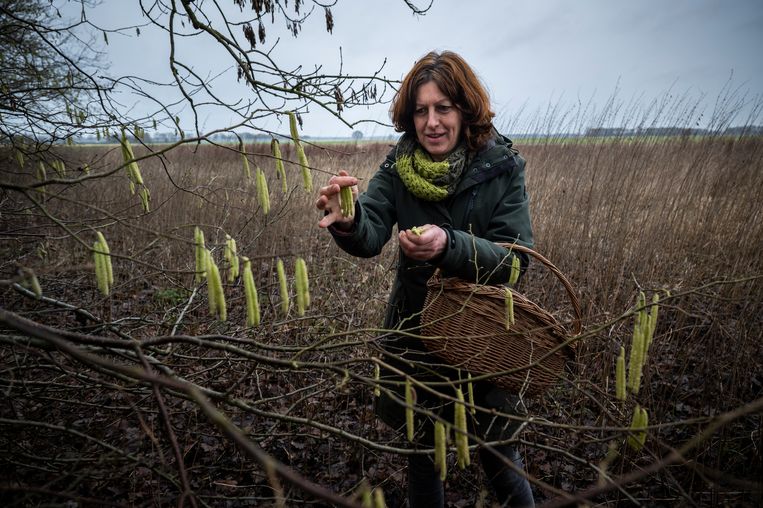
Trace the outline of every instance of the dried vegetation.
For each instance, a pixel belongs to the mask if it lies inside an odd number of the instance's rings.
[[[283,194],[269,145],[246,145],[250,163],[260,167],[270,183],[270,214],[262,214],[254,184],[246,179],[237,149],[206,144],[182,147],[138,162],[151,195],[151,213],[144,213],[138,195],[131,195],[119,148],[58,148],[74,184],[48,181],[44,193],[6,191],[0,205],[3,279],[20,281],[19,268],[34,269],[43,290],[42,300],[15,283],[0,292],[5,325],[0,331],[0,474],[5,505],[41,505],[49,501],[125,505],[190,504],[217,506],[257,506],[285,496],[288,505],[314,502],[306,479],[344,496],[355,496],[366,482],[383,488],[390,506],[404,499],[404,438],[383,427],[372,415],[375,345],[397,254],[393,243],[377,259],[350,259],[316,226],[319,216],[304,189],[299,165],[286,163],[287,192]],[[579,341],[577,361],[559,383],[541,399],[528,401],[531,418],[520,438],[538,502],[562,499],[558,491],[591,493],[594,503],[640,502],[649,505],[753,505],[760,501],[762,466],[763,356],[763,220],[759,197],[763,186],[763,139],[712,137],[624,138],[516,144],[526,159],[537,250],[553,261],[577,287],[584,309],[585,330]],[[226,234],[236,240],[239,255],[248,257],[261,303],[261,325],[248,328],[242,281],[224,282],[229,315],[224,323],[208,315],[206,292],[195,282],[194,227],[199,226],[221,269]],[[615,399],[615,364],[621,345],[629,347],[635,297],[639,290],[662,295],[660,315],[638,396],[623,403]],[[367,181],[387,151],[386,144],[305,147],[317,188],[339,169],[349,169]],[[283,316],[275,260],[284,260],[292,298],[296,257],[304,258],[310,274],[311,307],[299,318],[295,305]],[[459,471],[451,450],[446,488],[451,506],[470,506],[486,496],[478,466]],[[569,318],[569,305],[552,276],[535,264],[521,289],[563,319]],[[107,298],[97,290],[90,248],[98,230],[105,234],[113,257],[114,284]],[[650,411],[646,445],[638,454],[624,446],[635,403]],[[271,458],[302,476],[291,482],[235,442],[237,429]],[[35,181],[29,164],[21,170],[10,152],[2,153],[4,179],[23,185]],[[281,144],[284,159],[297,161],[291,144]],[[227,419],[210,417],[209,400]],[[147,147],[133,145],[137,158],[147,154]]]

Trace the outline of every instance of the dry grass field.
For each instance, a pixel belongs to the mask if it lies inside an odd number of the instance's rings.
[[[373,357],[398,250],[392,241],[377,259],[354,259],[343,253],[317,225],[320,215],[302,186],[298,165],[287,163],[287,193],[282,192],[268,145],[247,145],[251,163],[266,171],[272,211],[262,214],[253,184],[244,178],[240,155],[230,147],[205,144],[149,148],[156,154],[138,162],[151,196],[151,212],[143,213],[138,197],[130,194],[119,147],[61,147],[54,152],[67,163],[67,176],[49,181],[43,193],[24,187],[34,182],[35,160],[20,169],[9,152],[2,152],[0,178],[18,187],[5,186],[0,204],[1,304],[5,322],[0,329],[0,494],[5,506],[165,505],[258,506],[285,496],[287,506],[311,505],[316,498],[303,488],[309,480],[341,495],[352,496],[368,484],[382,488],[391,507],[404,500],[406,442],[374,419],[373,410]],[[515,144],[527,161],[527,180],[537,250],[553,262],[576,287],[583,309],[584,330],[578,339],[577,357],[561,380],[543,397],[527,401],[530,421],[519,438],[538,503],[561,501],[564,493],[591,494],[590,505],[753,506],[761,502],[763,406],[763,139],[710,137],[695,138],[610,138],[599,140]],[[247,328],[241,279],[225,284],[229,318],[223,323],[208,314],[206,286],[194,283],[193,230],[198,225],[221,268],[226,234],[236,239],[239,253],[251,259],[262,311],[262,324]],[[660,312],[640,391],[623,403],[614,398],[615,361],[621,345],[629,350],[637,292],[661,296]],[[389,148],[386,144],[356,144],[307,147],[316,189],[342,168],[368,181]],[[276,259],[284,260],[292,296],[295,258],[307,261],[312,304],[304,316],[281,314]],[[570,318],[570,302],[551,274],[535,262],[521,289],[565,322]],[[453,452],[446,490],[450,507],[491,502],[477,466],[458,471]],[[90,249],[98,230],[106,236],[113,256],[115,286],[107,298],[97,291]],[[242,436],[302,476],[300,481],[274,480],[255,454],[233,441]],[[645,448],[636,453],[624,444],[635,403],[649,411]],[[44,295],[40,300],[16,283],[19,268],[34,269]],[[203,400],[210,400],[226,418],[214,418]],[[138,158],[150,153],[146,147],[134,147]],[[297,160],[286,143],[283,157]]]

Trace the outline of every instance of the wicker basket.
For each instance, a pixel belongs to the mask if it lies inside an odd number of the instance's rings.
[[[478,285],[456,278],[442,278],[439,269],[428,282],[428,290],[422,317],[422,329],[425,344],[430,351],[448,363],[474,374],[500,373],[489,380],[502,388],[530,396],[539,395],[558,380],[567,360],[574,356],[574,349],[571,345],[559,346],[572,335],[579,334],[581,327],[581,313],[578,299],[570,283],[552,263],[531,249],[513,244],[498,243],[503,247],[531,255],[551,270],[565,287],[575,314],[572,330],[567,330],[547,311],[512,289],[515,323],[506,331],[505,286]]]

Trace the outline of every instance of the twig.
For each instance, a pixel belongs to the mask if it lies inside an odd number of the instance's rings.
[[[162,394],[158,384],[154,383],[152,385],[153,392],[160,410],[160,413],[165,424],[165,428],[174,453],[183,489],[181,496],[178,503],[178,508],[183,508],[185,499],[188,499],[193,508],[197,508],[197,504],[189,483],[186,469],[184,465],[183,457],[178,444]],[[151,366],[140,347],[136,345],[135,350],[144,368],[148,372],[152,372]]]
[[[593,487],[579,492],[572,498],[564,499],[555,499],[540,506],[544,508],[555,508],[568,506],[589,500],[598,495],[641,479],[653,474],[672,464],[689,462],[685,455],[710,437],[719,429],[735,420],[748,414],[763,411],[763,397],[735,409],[722,414],[713,419],[707,427],[677,450],[673,451],[665,458],[654,462],[650,465],[638,471],[634,471],[619,478],[606,485]]]

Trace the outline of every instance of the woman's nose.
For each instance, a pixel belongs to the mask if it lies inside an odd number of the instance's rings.
[[[439,123],[439,118],[436,112],[433,108],[432,110],[429,111],[427,118],[427,126],[432,127],[436,127]]]

